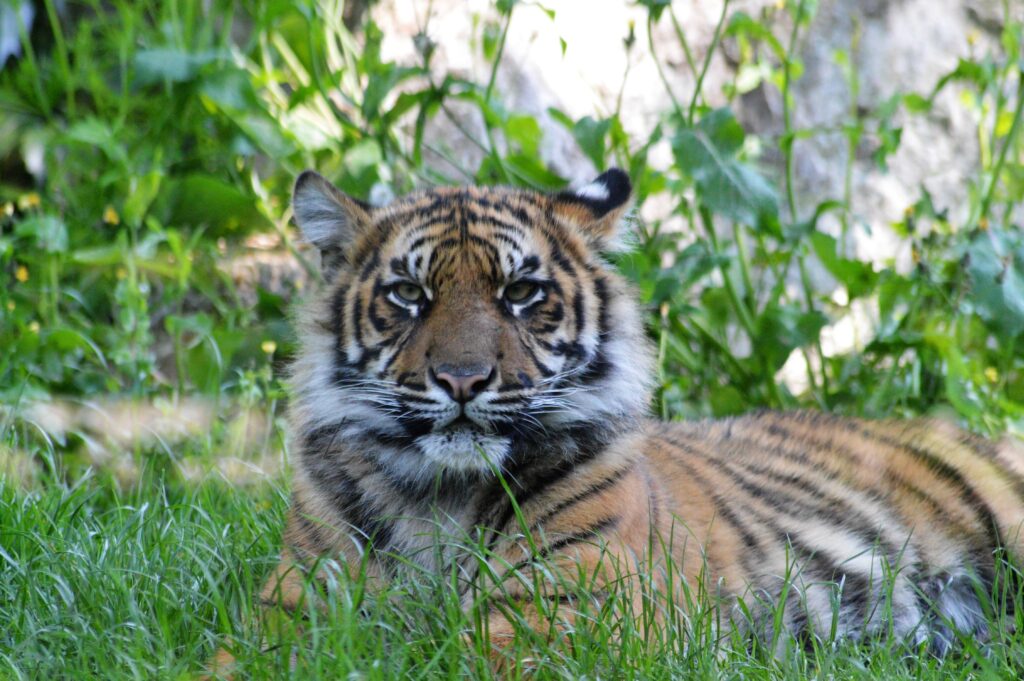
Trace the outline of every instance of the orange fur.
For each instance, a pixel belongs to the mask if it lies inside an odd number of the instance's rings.
[[[352,570],[369,569],[373,579],[387,579],[397,570],[393,555],[436,570],[464,569],[467,607],[474,607],[473,593],[501,584],[501,598],[492,598],[487,615],[491,639],[499,650],[516,634],[506,606],[514,603],[528,626],[545,631],[552,623],[534,607],[533,581],[517,578],[540,557],[555,577],[541,582],[542,597],[559,601],[559,582],[590,573],[587,590],[596,597],[634,581],[633,617],[640,613],[643,589],[674,593],[702,582],[728,615],[756,635],[769,634],[773,623],[755,608],[752,622],[734,606],[740,598],[784,602],[783,628],[797,636],[827,635],[838,588],[840,634],[853,638],[885,631],[930,641],[941,653],[952,639],[946,623],[983,637],[984,623],[965,583],[990,586],[999,545],[1024,555],[1024,457],[1018,444],[994,445],[938,420],[868,421],[809,413],[763,413],[717,421],[666,424],[643,420],[652,361],[638,306],[627,283],[600,259],[599,250],[612,241],[629,193],[625,175],[611,171],[581,194],[544,195],[505,188],[439,189],[416,194],[380,210],[357,206],[306,173],[296,186],[296,219],[331,264],[326,288],[308,303],[299,322],[303,347],[294,369],[291,416],[298,452],[284,559],[263,592],[263,600],[295,608],[301,599],[303,566],[318,555],[338,558]],[[438,367],[490,372],[481,394],[458,407],[436,376]],[[480,537],[493,554],[486,579],[458,549],[435,547],[436,532]],[[535,298],[528,305],[509,299],[506,291],[519,280]],[[573,620],[573,608],[561,607],[562,627]],[[498,481],[502,474],[517,504]]]

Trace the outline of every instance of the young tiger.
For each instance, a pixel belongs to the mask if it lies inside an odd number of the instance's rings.
[[[795,636],[829,636],[835,614],[838,635],[852,639],[887,632],[945,651],[956,633],[983,637],[985,624],[976,586],[991,587],[999,546],[1018,558],[1024,554],[1024,451],[1009,442],[996,445],[935,420],[875,422],[810,413],[771,413],[696,423],[662,423],[646,420],[653,360],[635,293],[599,253],[611,249],[631,191],[626,174],[615,168],[579,190],[551,195],[513,188],[468,187],[426,190],[377,209],[350,198],[311,170],[299,176],[294,192],[295,222],[321,254],[326,284],[301,314],[290,417],[295,441],[293,496],[282,561],[262,592],[264,604],[289,608],[299,604],[306,567],[325,554],[385,580],[402,561],[472,575],[475,569],[460,550],[437,543],[438,533],[482,537],[496,557],[491,568],[499,574],[530,564],[527,534],[543,557],[569,577],[600,562],[649,567],[657,588],[669,588],[660,565],[671,558],[682,581],[712,585],[725,609],[739,598],[783,603],[783,627]],[[546,626],[524,581],[507,580],[504,592],[536,626]],[[494,607],[489,633],[498,650],[513,636],[513,625]],[[599,593],[623,573],[601,568],[587,588]]]

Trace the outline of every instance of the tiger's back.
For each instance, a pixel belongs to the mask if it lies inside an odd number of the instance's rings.
[[[523,519],[509,520],[503,529],[512,538],[527,527],[539,543],[571,557],[570,563],[621,560],[635,568],[636,556],[644,556],[642,570],[707,588],[728,605],[743,601],[731,614],[769,639],[776,607],[783,607],[783,627],[791,634],[855,638],[889,632],[932,644],[941,653],[954,641],[953,631],[984,637],[987,607],[978,597],[992,588],[1001,546],[1018,558],[1024,557],[1019,531],[1024,521],[1024,453],[1009,441],[999,446],[938,420],[871,421],[807,412],[763,412],[743,417],[691,423],[647,422],[642,430],[612,445],[607,454],[576,468],[573,475],[532,493],[523,505]],[[499,563],[515,565],[525,551],[521,542],[511,542]],[[608,582],[621,579],[621,564],[607,577]]]

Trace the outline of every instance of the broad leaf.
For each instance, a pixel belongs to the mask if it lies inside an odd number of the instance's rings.
[[[694,179],[701,199],[713,212],[742,223],[766,228],[777,221],[778,208],[775,191],[765,178],[749,165],[739,160],[737,155],[742,146],[745,134],[729,109],[724,108],[708,113],[695,127],[685,127],[678,132],[672,143],[677,165]]]
[[[1016,335],[1024,331],[1024,240],[1018,232],[992,229],[977,235],[968,247],[967,256],[970,281],[970,297],[981,317],[1005,333]]]

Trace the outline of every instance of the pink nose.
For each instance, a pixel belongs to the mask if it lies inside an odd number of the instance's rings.
[[[485,386],[491,378],[493,371],[490,367],[471,366],[459,367],[448,365],[441,365],[434,372],[434,377],[438,384],[455,400],[464,403],[475,397]]]

